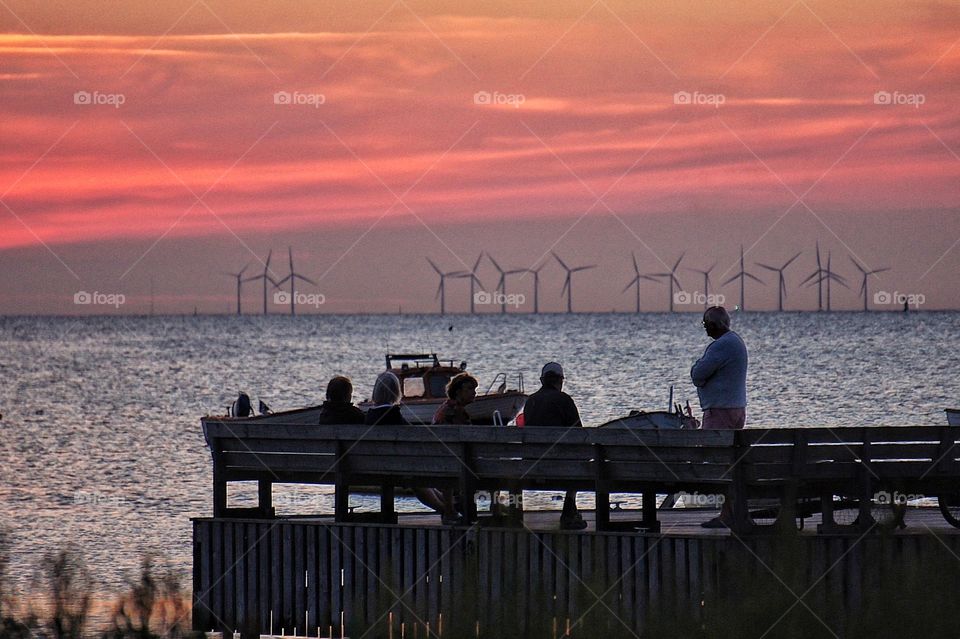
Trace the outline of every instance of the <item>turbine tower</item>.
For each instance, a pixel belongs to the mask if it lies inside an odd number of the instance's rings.
[[[534,278],[534,311],[533,309],[534,314],[539,314],[539,272],[546,266],[547,262],[543,262],[537,269],[524,269],[524,272],[533,274]]]
[[[711,279],[710,274],[715,268],[718,262],[714,262],[708,269],[704,270],[689,268],[687,270],[703,275],[704,279],[703,291],[704,297],[704,308],[706,309],[709,305],[709,291]]]
[[[426,258],[432,267],[439,276],[440,277],[439,284],[435,298],[439,297],[440,301],[440,309],[441,315],[445,315],[445,279],[448,277],[459,277],[464,275],[464,271],[456,271],[444,273],[430,258]]]
[[[640,314],[640,280],[642,279],[655,282],[659,282],[659,279],[650,275],[641,274],[639,271],[638,264],[634,252],[631,252],[632,262],[635,275],[633,279],[625,286],[621,293],[621,294],[627,291],[631,286],[635,286],[635,312]]]
[[[736,274],[723,283],[724,286],[738,279],[740,280],[740,303],[739,307],[741,311],[745,311],[745,280],[748,278],[753,280],[765,286],[765,283],[757,277],[745,271],[743,246],[741,244],[740,251],[740,272]]]
[[[274,285],[278,288],[288,281],[290,282],[290,312],[291,316],[295,315],[295,280],[299,279],[312,285],[317,286],[316,282],[302,275],[295,272],[293,262],[292,251],[292,247],[288,247],[289,263],[289,274]]]
[[[674,313],[674,285],[675,283],[678,289],[682,289],[682,285],[676,277],[676,273],[681,262],[685,255],[683,252],[669,272],[650,274],[654,277],[665,277],[668,279],[669,289],[669,312]]]
[[[263,273],[259,275],[252,276],[243,280],[245,282],[260,280],[263,280],[263,314],[268,315],[268,299],[267,294],[268,290],[267,283],[269,282],[275,287],[279,286],[278,282],[271,276],[269,267],[272,257],[272,249],[270,249],[265,263]]]
[[[596,265],[581,266],[572,268],[568,267],[558,255],[551,251],[551,253],[561,266],[567,273],[561,293],[561,298],[565,293],[567,296],[567,313],[572,313],[572,274],[579,271],[589,270],[596,267]]]
[[[822,267],[821,255],[819,248],[819,239],[816,242],[816,262],[817,266],[816,270],[805,278],[799,285],[811,285],[816,282],[818,288],[818,312],[823,310],[823,283],[826,272]]]
[[[783,313],[783,301],[787,294],[787,290],[785,281],[784,272],[788,266],[800,256],[802,252],[798,252],[779,268],[757,262],[756,265],[773,272],[778,273],[779,282],[778,289],[778,311]]]
[[[862,274],[862,283],[860,289],[860,293],[863,297],[863,308],[864,312],[868,312],[868,277],[883,272],[891,270],[890,267],[886,267],[867,271],[857,262],[851,257],[851,261]]]
[[[474,315],[475,297],[475,285],[479,285],[482,289],[483,285],[476,273],[484,254],[482,250],[470,272],[464,272],[451,276],[457,278],[470,278],[470,313]]]
[[[825,280],[826,284],[826,309],[828,313],[832,310],[831,303],[832,298],[831,283],[835,282],[849,289],[847,284],[845,278],[832,271],[831,266],[832,256],[832,252],[828,252],[827,263],[826,269],[823,270],[823,275],[819,278],[817,282],[812,282],[807,286],[811,286],[815,283],[822,285]]]
[[[506,276],[526,272],[528,269],[515,269],[504,271],[489,253],[486,253],[487,257],[500,274],[496,290],[500,292],[501,298],[501,314],[506,313]]]
[[[233,277],[236,279],[236,290],[237,314],[238,316],[242,315],[241,306],[241,293],[242,283],[247,280],[243,279],[243,274],[250,265],[249,261],[238,273],[222,272],[223,275]],[[153,282],[151,278],[151,316],[153,311]]]

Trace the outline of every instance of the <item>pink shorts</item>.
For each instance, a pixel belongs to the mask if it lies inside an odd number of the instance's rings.
[[[742,429],[745,425],[745,408],[713,408],[704,410],[702,429],[714,429],[718,430],[733,429]]]

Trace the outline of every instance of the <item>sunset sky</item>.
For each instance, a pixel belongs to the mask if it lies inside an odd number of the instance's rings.
[[[717,262],[716,283],[738,272],[739,246],[745,245],[747,266],[768,285],[748,285],[748,309],[776,308],[776,277],[754,263],[779,264],[804,251],[787,270],[788,308],[816,308],[816,288],[796,288],[813,270],[815,241],[853,290],[834,289],[835,308],[858,309],[860,279],[850,257],[869,269],[892,268],[870,280],[871,307],[875,290],[923,296],[924,309],[960,308],[960,7],[957,3],[796,0],[729,2],[637,2],[606,0],[547,3],[397,0],[393,2],[194,0],[44,2],[0,0],[0,313],[145,313],[153,286],[157,312],[231,312],[235,305],[235,283],[223,272],[260,272],[269,249],[275,278],[287,275],[287,249],[292,246],[297,271],[318,282],[301,291],[323,295],[324,303],[301,312],[435,311],[437,279],[425,257],[449,271],[470,269],[482,249],[510,270],[549,263],[541,273],[541,310],[560,311],[563,275],[550,250],[572,265],[599,265],[574,276],[574,307],[582,311],[632,310],[632,250],[643,272],[665,272],[686,251],[678,276],[685,291],[702,291],[702,278],[691,271]],[[641,291],[645,310],[666,310],[667,285],[644,281]],[[448,312],[467,310],[468,282],[454,279],[447,286]],[[123,306],[76,305],[78,291],[124,295]],[[521,310],[530,310],[533,277],[510,278],[507,290],[526,294]],[[253,282],[244,286],[244,312],[259,312],[261,289]],[[478,273],[487,291],[498,278],[485,259]],[[738,287],[724,286],[728,306],[738,301]]]

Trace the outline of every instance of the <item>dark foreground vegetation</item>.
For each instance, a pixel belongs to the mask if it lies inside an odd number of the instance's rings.
[[[658,608],[644,612],[644,629],[639,635],[604,604],[614,584],[584,582],[578,592],[579,619],[532,618],[521,624],[519,610],[512,614],[509,600],[493,618],[477,608],[478,593],[460,592],[457,609],[446,611],[442,628],[416,623],[390,629],[389,611],[397,608],[396,599],[379,598],[395,605],[385,608],[382,621],[372,627],[347,621],[346,636],[354,639],[387,637],[502,638],[554,639],[563,636],[611,639],[659,637],[702,639],[737,638],[815,639],[822,638],[866,639],[956,637],[960,623],[960,608],[955,601],[960,589],[960,558],[948,545],[929,538],[909,561],[892,561],[882,542],[864,559],[862,575],[849,575],[837,566],[822,574],[811,574],[810,546],[790,538],[770,539],[773,561],[761,560],[749,551],[731,553],[725,558],[712,593],[681,592],[671,584],[663,583]],[[112,604],[108,620],[92,620],[93,578],[78,554],[69,550],[50,555],[42,561],[43,591],[35,603],[16,602],[9,587],[7,546],[0,535],[0,639],[202,639],[202,634],[191,631],[190,597],[174,573],[158,569],[152,559],[144,559],[139,576]],[[256,637],[259,628],[240,628],[244,637]],[[550,596],[544,593],[528,593],[541,599],[546,612]],[[863,584],[852,598],[849,591],[855,581]]]

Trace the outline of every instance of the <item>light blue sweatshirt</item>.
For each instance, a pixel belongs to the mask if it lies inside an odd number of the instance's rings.
[[[733,331],[729,331],[708,345],[703,355],[691,368],[691,379],[697,388],[701,409],[718,408],[742,408],[747,406],[746,389],[746,377],[748,362],[747,350],[741,337]]]

